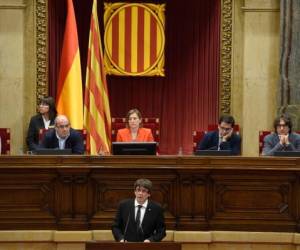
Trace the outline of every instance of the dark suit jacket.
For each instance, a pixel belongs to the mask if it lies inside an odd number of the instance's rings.
[[[219,132],[217,131],[213,131],[205,134],[204,138],[199,142],[197,146],[197,150],[216,150],[218,149],[219,137]],[[230,150],[232,155],[239,155],[241,152],[241,140],[240,136],[235,133],[233,133],[231,137],[228,141],[225,142],[221,142],[220,146],[220,150]]]
[[[38,114],[32,117],[31,118],[28,129],[26,140],[28,148],[31,151],[35,150],[38,148],[39,140],[39,133],[40,129],[44,129],[45,128],[42,116],[41,114]],[[50,126],[54,126],[54,119],[52,120],[50,120]]]
[[[83,154],[84,152],[84,146],[82,137],[79,132],[71,128],[70,129],[70,135],[67,139],[65,144],[65,148],[71,148],[73,154]],[[42,148],[59,148],[59,144],[58,139],[56,135],[55,129],[49,129],[45,134],[40,146]]]
[[[130,200],[125,200],[120,203],[117,212],[114,222],[112,226],[112,232],[116,241],[119,241],[123,239],[130,242],[136,242],[143,241],[148,238],[151,241],[160,241],[164,238],[166,234],[166,230],[164,220],[163,210],[161,206],[154,202],[148,200],[148,205],[146,209],[144,217],[141,225],[143,234],[140,239],[136,230],[137,226],[135,220],[135,214],[134,199],[128,199]]]

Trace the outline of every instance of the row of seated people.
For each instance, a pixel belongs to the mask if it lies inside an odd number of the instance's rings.
[[[48,130],[48,128],[58,128],[57,133],[68,133],[68,131],[71,131],[70,137],[67,141],[68,144],[70,140],[77,131],[75,131],[69,128],[65,128],[66,131],[63,130],[65,125],[70,123],[64,117],[63,121],[59,121],[61,128],[56,125],[55,122],[57,118],[57,113],[55,105],[55,100],[51,97],[44,97],[41,101],[38,107],[38,114],[32,117],[30,121],[26,140],[28,147],[29,151],[35,151],[41,147],[50,146],[45,144],[44,140],[41,140],[42,134],[43,136],[45,130]],[[136,113],[135,110],[129,120],[128,116],[125,120],[116,119],[112,121],[116,128],[112,132],[112,141],[154,141],[159,142],[159,120],[155,118],[155,122],[144,119],[144,121],[151,125],[150,128],[143,128],[139,129],[141,121],[138,117],[141,117],[138,109]],[[53,138],[52,146],[59,146],[58,143],[57,138]],[[130,131],[124,128],[124,121],[128,121]],[[86,139],[86,134],[83,130],[82,136],[85,143]],[[116,134],[116,130],[120,130],[118,134]],[[155,133],[151,133],[151,131],[155,130]],[[75,151],[78,153],[78,150]]]
[[[194,151],[199,150],[231,150],[230,155],[239,155],[241,140],[239,134],[239,126],[234,124],[234,120],[232,116],[224,116],[220,118],[218,125],[209,125],[208,130],[213,132],[200,131],[194,132],[193,138],[194,146]],[[129,111],[126,118],[112,118],[113,127],[112,134],[112,141],[130,142],[133,141],[154,141],[159,142],[159,120],[154,118],[144,119],[147,128],[140,128],[142,120],[140,112],[135,109]],[[274,128],[276,132],[266,137],[265,143],[263,143],[263,138],[271,132],[260,132],[260,153],[264,145],[263,155],[273,155],[274,151],[283,150],[299,150],[299,139],[296,133],[290,133],[292,126],[290,118],[283,116],[275,120],[274,124]],[[66,144],[70,143],[69,147],[75,143],[74,138],[75,131],[69,128],[69,121],[64,118],[62,122],[66,124],[60,124],[58,128],[61,132],[66,134],[70,133],[70,137]],[[9,129],[0,129],[0,136],[4,142],[2,149],[2,154],[9,153],[10,132]],[[79,154],[84,153],[86,141],[86,131],[81,129],[81,136],[76,136],[78,144],[84,144],[83,149],[75,145],[73,153]],[[57,140],[56,134],[52,131],[52,138],[49,145],[49,136],[46,137],[48,143],[42,142],[42,147],[61,147],[62,141]],[[32,124],[44,123],[44,119],[38,115],[31,119],[28,132],[27,143],[30,134],[33,134]],[[43,135],[46,129],[39,129],[39,133],[37,141],[41,141]],[[31,150],[35,150],[38,144],[31,143],[35,146]],[[128,128],[124,128],[127,122]],[[283,136],[283,134],[289,134],[289,136]],[[31,144],[28,143],[29,149]],[[49,125],[52,124],[50,120]]]
[[[200,142],[197,147],[199,149],[208,149],[231,150],[231,154],[235,155],[239,155],[241,151],[240,148],[241,140],[239,134],[234,132],[234,120],[232,116],[222,116],[219,121],[218,128],[213,132],[208,133],[203,136],[203,140],[199,137]],[[159,132],[151,133],[151,129],[141,128],[142,123],[141,114],[138,110],[134,109],[127,113],[126,119],[121,122],[119,120],[112,123],[119,126],[115,126],[115,130],[112,131],[112,141],[155,141],[159,142]],[[55,106],[55,100],[51,97],[46,97],[41,100],[39,107],[39,113],[31,118],[29,126],[27,138],[27,143],[29,150],[34,150],[38,147],[40,139],[39,136],[39,131],[42,129],[47,129],[54,125],[54,120],[57,114]],[[282,119],[277,119],[275,129],[276,134],[281,136],[275,136],[272,141],[272,143],[278,143],[283,146],[282,149],[291,149],[289,144],[293,144],[295,134],[290,134],[291,139],[290,141],[281,135],[284,133],[289,134],[288,132],[291,132],[291,124],[290,120],[283,119],[284,124],[287,121],[287,127],[278,127],[279,123]],[[269,155],[268,148],[262,153],[265,155]],[[64,121],[60,126],[65,126],[69,122]],[[127,124],[127,128],[121,128],[124,124],[125,121]],[[270,144],[269,139],[266,144],[266,146]],[[266,137],[266,139],[272,137],[272,135]],[[72,134],[76,133],[72,129]],[[57,144],[57,138],[54,138]],[[66,130],[70,130],[69,128],[65,128]],[[116,130],[118,131],[116,136]]]
[[[240,145],[239,126],[234,123],[234,117],[226,115],[220,117],[219,124],[212,129],[208,128],[208,130],[213,130],[213,132],[201,131],[194,131],[194,151],[200,150],[219,150],[230,151],[229,154],[234,155],[240,155]],[[300,151],[300,134],[292,131],[292,122],[289,116],[282,114],[274,120],[273,127],[274,125],[274,132],[268,131],[259,131],[259,154],[267,156],[280,155],[284,155],[279,153],[283,151],[287,152],[296,151]]]
[[[32,152],[39,150],[42,148],[72,148],[72,153],[77,154],[81,154],[85,151],[86,135],[85,130],[81,131],[81,137],[79,132],[71,128],[68,118],[62,115],[57,116],[57,114],[54,103],[54,99],[52,97],[48,97],[41,100],[39,107],[39,113],[31,118],[28,130],[28,134],[26,139],[29,150]],[[121,128],[124,123],[119,120],[112,122],[120,127],[116,136],[114,129],[112,132],[113,137],[112,139],[120,142],[129,141],[143,142],[148,141],[146,142],[154,141],[159,142],[159,120],[155,118],[155,123],[150,123],[155,125],[150,128],[141,128],[141,115],[139,111],[135,109],[131,111],[126,119],[129,128]],[[152,133],[151,129],[156,129],[156,133]],[[54,128],[56,129],[47,130],[50,128]],[[149,123],[149,122],[146,118],[145,121]],[[82,144],[84,145],[82,150]]]
[[[203,151],[203,150],[228,151],[230,155],[241,155],[241,138],[239,134],[239,127],[236,125],[233,117],[229,115],[224,115],[220,117],[218,125],[213,131],[203,134],[203,138],[199,138],[196,150]],[[263,155],[274,155],[274,152],[279,151],[300,151],[300,135],[291,132],[292,126],[291,119],[287,116],[283,115],[274,120],[274,128],[276,133],[272,133],[265,137],[264,142]],[[116,141],[121,142],[151,142],[155,141],[151,131],[151,129],[141,127],[141,123],[142,121],[140,112],[136,109],[134,109],[129,111],[125,120],[127,124],[126,128],[121,127],[123,123],[120,122],[116,138]],[[42,143],[43,146],[48,147],[45,143]],[[69,125],[67,118],[65,122]]]

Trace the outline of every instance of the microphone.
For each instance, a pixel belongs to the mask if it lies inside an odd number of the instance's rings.
[[[130,216],[130,212],[129,212],[126,223],[124,231],[124,244],[126,241],[126,239],[125,239],[128,227],[129,223]]]

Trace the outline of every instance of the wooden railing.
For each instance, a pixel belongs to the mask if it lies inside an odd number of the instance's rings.
[[[137,178],[146,177],[153,181],[154,189],[150,197],[164,206],[167,229],[174,230],[233,230],[256,231],[282,231],[299,232],[300,206],[300,160],[296,158],[259,157],[255,158],[243,157],[232,157],[158,156],[137,157],[125,156],[92,157],[85,156],[0,156],[0,230],[19,229],[46,229],[69,230],[110,229],[113,218],[119,201],[125,198],[133,197],[133,183]]]

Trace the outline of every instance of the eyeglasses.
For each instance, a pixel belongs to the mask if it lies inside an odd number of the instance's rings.
[[[283,128],[287,127],[287,124],[278,124],[277,127],[283,127]]]
[[[65,128],[67,128],[71,125],[67,124],[65,125],[59,125],[55,127],[62,129]]]
[[[229,131],[233,128],[229,128],[221,127],[222,126],[218,127],[223,130],[228,132]]]

